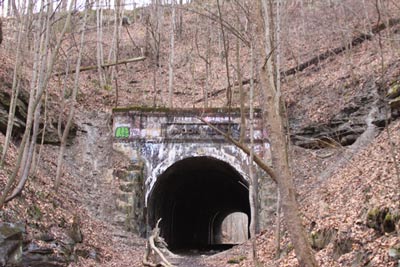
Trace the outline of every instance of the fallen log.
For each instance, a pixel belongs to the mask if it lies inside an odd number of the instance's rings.
[[[207,97],[210,98],[215,97],[224,92],[226,92],[227,88],[228,87],[224,87],[224,88],[217,90],[213,92],[208,92]],[[242,85],[245,85],[250,84],[250,79],[246,79],[242,80]],[[204,97],[197,99],[194,103],[196,104],[201,102],[204,101]],[[239,81],[235,81],[235,83],[234,84],[229,86],[229,88],[234,87],[232,86],[237,86],[239,85]],[[257,81],[255,78],[254,80],[255,84]]]
[[[139,57],[135,58],[132,58],[115,62],[111,63],[108,63],[101,65],[101,68],[105,68],[115,66],[117,65],[131,63],[145,60],[147,58],[145,57]],[[98,67],[97,65],[93,65],[91,66],[81,67],[80,70],[80,72],[97,69]],[[66,71],[62,71],[54,74],[55,76],[59,76],[66,75]],[[71,70],[67,73],[74,73],[77,71],[75,70]]]
[[[362,33],[357,36],[355,36],[349,44],[334,48],[335,49],[330,49],[314,57],[309,60],[294,67],[285,71],[282,71],[281,74],[282,77],[293,75],[304,70],[312,65],[318,65],[320,62],[325,60],[332,56],[335,56],[343,52],[361,44],[366,41],[372,39],[372,37],[382,31],[395,25],[400,23],[400,19],[389,19],[388,24],[384,23],[375,26],[371,29],[371,33]]]
[[[382,23],[373,27],[371,30],[371,33],[362,33],[354,37],[349,44],[338,47],[331,49],[329,49],[322,53],[292,68],[279,72],[283,80],[286,76],[290,76],[303,71],[309,67],[313,65],[317,65],[323,61],[324,61],[332,56],[338,55],[354,47],[359,45],[368,40],[372,39],[375,35],[384,30],[400,23],[400,19],[398,18],[396,19],[391,19],[386,23]],[[215,97],[224,92],[226,93],[227,87],[225,87],[216,91],[208,93],[209,98]],[[243,85],[249,84],[250,79],[245,79],[241,81]],[[197,104],[204,101],[204,97],[198,99],[193,103]],[[237,80],[233,86],[237,86],[239,83]],[[255,84],[258,81],[254,80]]]

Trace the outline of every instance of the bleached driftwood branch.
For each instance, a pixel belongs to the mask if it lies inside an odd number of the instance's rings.
[[[167,248],[167,244],[164,239],[160,236],[160,231],[159,224],[161,220],[161,217],[157,222],[155,227],[152,231],[152,233],[148,239],[146,246],[146,252],[143,259],[143,264],[144,266],[155,267],[161,266],[166,267],[174,267],[174,265],[170,263],[167,259],[164,254],[165,253],[172,255],[174,255]],[[161,259],[160,262],[155,262],[151,261],[150,257],[153,253]]]

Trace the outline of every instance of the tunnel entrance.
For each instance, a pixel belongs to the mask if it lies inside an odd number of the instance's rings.
[[[171,250],[190,249],[205,249],[215,246],[231,245],[242,240],[228,236],[237,231],[245,231],[245,238],[248,239],[248,221],[244,217],[250,218],[248,183],[239,172],[226,162],[210,157],[191,157],[179,161],[172,165],[159,177],[150,194],[148,201],[148,225],[153,228],[159,218],[163,218],[160,224],[161,234],[167,242]],[[228,222],[240,217],[237,224],[228,231],[224,230]],[[230,214],[240,214],[234,216]]]

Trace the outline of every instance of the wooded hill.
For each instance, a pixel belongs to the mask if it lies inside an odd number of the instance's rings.
[[[24,227],[9,238],[18,236],[31,246],[24,251],[23,258],[29,263],[38,257],[59,266],[142,266],[142,257],[145,253],[144,240],[122,227],[113,225],[107,217],[107,211],[113,208],[105,196],[112,197],[114,181],[105,174],[93,173],[90,157],[83,155],[79,149],[95,138],[105,146],[108,141],[111,108],[117,106],[170,107],[176,108],[209,107],[240,107],[244,110],[251,107],[267,109],[269,87],[282,94],[282,100],[275,109],[282,117],[283,133],[288,141],[288,159],[300,209],[300,218],[315,259],[308,266],[397,266],[399,258],[399,158],[400,36],[400,5],[394,0],[294,1],[222,1],[168,1],[154,0],[149,6],[139,7],[128,1],[116,1],[111,8],[108,2],[100,0],[79,5],[66,2],[40,4],[24,0],[16,6],[14,0],[1,7],[0,38],[0,151],[3,156],[0,172],[0,222],[23,223]],[[279,246],[276,241],[276,224],[257,234],[257,259],[266,265],[298,266],[299,255],[292,237],[286,214],[274,220],[282,222]],[[227,252],[202,259],[198,266],[230,266],[229,262],[242,266],[253,266],[252,243],[248,242]],[[86,152],[104,154],[104,171],[110,165],[106,148],[97,147]],[[8,255],[1,255],[0,263],[8,261]],[[12,124],[15,130],[7,133]]]

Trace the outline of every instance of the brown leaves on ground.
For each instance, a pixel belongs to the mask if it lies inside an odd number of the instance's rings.
[[[373,209],[389,208],[392,212],[399,214],[399,182],[394,165],[400,163],[400,121],[396,121],[389,128],[392,143],[388,142],[387,131],[382,131],[375,141],[352,158],[344,168],[337,170],[335,175],[319,183],[319,187],[312,187],[318,177],[312,177],[306,180],[301,179],[304,183],[298,192],[305,226],[310,236],[325,229],[333,229],[337,233],[322,250],[316,251],[316,256],[320,266],[338,267],[353,266],[388,266],[397,266],[397,261],[389,257],[388,249],[400,243],[398,221],[395,232],[382,234],[375,230],[367,227],[367,214]],[[275,241],[274,224],[266,232],[257,237],[259,259],[267,266],[298,266],[293,249],[286,233],[282,238],[280,259],[275,261]],[[250,241],[229,251],[209,258],[207,262],[212,266],[234,266],[227,263],[230,258],[246,257],[237,266],[253,266],[250,254],[251,248]],[[396,156],[396,164],[391,156],[391,149],[394,149]],[[304,153],[301,157],[305,158],[311,154]],[[348,248],[344,249],[347,244]]]

